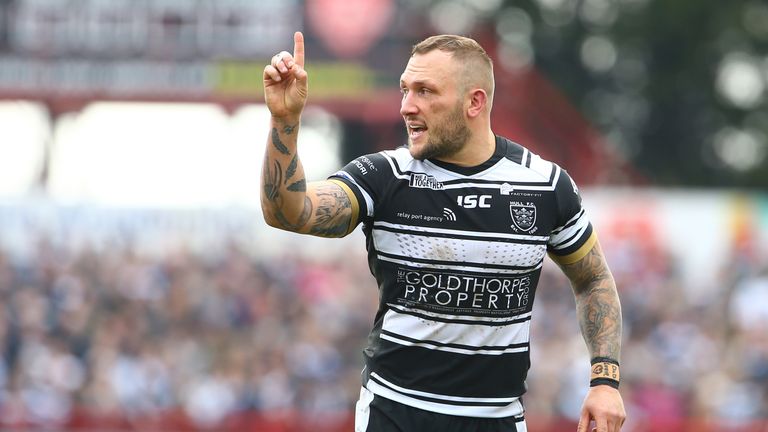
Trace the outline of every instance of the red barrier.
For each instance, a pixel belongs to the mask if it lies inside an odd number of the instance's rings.
[[[130,416],[122,414],[97,413],[79,408],[64,424],[54,425],[42,425],[24,421],[10,422],[6,419],[0,419],[0,431],[29,432],[55,431],[62,432],[246,432],[352,432],[354,428],[354,415],[349,412],[321,414],[300,413],[294,412],[289,413],[269,414],[254,412],[243,412],[232,415],[217,424],[205,425],[196,424],[180,409],[147,416]],[[632,432],[768,432],[768,419],[736,425],[721,421],[694,419],[682,420],[632,419],[624,426],[623,431]],[[528,414],[527,418],[528,430],[532,432],[559,432],[576,430],[576,423],[567,419],[541,417]]]

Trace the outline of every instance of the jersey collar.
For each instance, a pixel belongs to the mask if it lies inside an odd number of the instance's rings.
[[[497,135],[495,137],[495,150],[492,156],[484,162],[475,166],[461,166],[451,163],[441,161],[434,159],[426,159],[431,163],[444,169],[464,176],[469,176],[477,174],[486,170],[495,165],[498,161],[502,159],[506,153],[507,149],[507,141]]]

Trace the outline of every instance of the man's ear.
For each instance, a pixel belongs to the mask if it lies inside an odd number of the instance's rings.
[[[469,107],[467,109],[467,115],[471,118],[477,117],[482,113],[488,102],[488,98],[487,94],[484,89],[477,88],[470,91]]]

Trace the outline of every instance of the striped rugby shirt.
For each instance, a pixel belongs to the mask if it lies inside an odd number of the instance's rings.
[[[546,253],[562,263],[572,263],[583,257],[596,242],[592,227],[581,205],[577,187],[568,174],[557,165],[543,159],[518,144],[497,135],[495,155],[480,166],[466,168],[434,160],[415,160],[406,147],[359,157],[331,176],[356,197],[357,207],[353,201],[353,223],[363,222],[369,266],[379,286],[379,306],[364,354],[366,362],[362,384],[376,395],[429,411],[472,417],[505,417],[523,414],[519,398],[526,390],[525,381],[529,364],[529,329],[535,292]]]

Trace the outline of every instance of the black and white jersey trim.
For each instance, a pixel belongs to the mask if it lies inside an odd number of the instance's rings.
[[[407,389],[394,384],[375,373],[371,373],[370,378],[365,386],[369,390],[375,394],[405,404],[421,409],[452,415],[486,417],[495,418],[523,415],[523,406],[518,397],[500,398],[476,398],[451,396]]]
[[[544,181],[527,181],[506,179],[504,180],[492,180],[476,178],[446,179],[440,181],[444,189],[458,189],[474,187],[474,188],[495,189],[511,186],[515,189],[538,191],[551,191],[555,189],[558,180],[561,172],[560,167],[552,163],[549,172],[548,179]],[[389,163],[394,177],[401,180],[410,180],[412,174],[430,174],[423,172],[419,172],[405,169],[401,169],[395,156],[393,151],[383,151],[381,153]],[[448,171],[443,169],[432,164],[425,163],[425,167],[435,170],[444,171],[449,174],[456,175]],[[530,167],[530,156],[526,167]],[[503,160],[498,163],[505,163]]]
[[[566,249],[584,238],[585,232],[590,229],[591,226],[585,217],[578,221],[578,224],[574,224],[574,228],[553,237],[550,246],[553,249],[561,250]],[[567,238],[563,236],[569,234]]]
[[[503,270],[527,273],[537,269],[540,265],[528,266],[530,267],[513,266],[498,264],[481,263],[462,261],[454,261],[440,260],[412,257],[390,254],[379,251],[378,256],[382,259],[396,260],[409,262],[415,265],[429,265],[438,268],[461,267],[466,268],[476,266],[482,266],[485,268],[493,270]]]
[[[522,160],[525,161],[521,164],[525,166],[525,167],[530,168],[532,159],[532,154],[528,149],[524,149],[524,154]]]
[[[377,254],[378,259],[389,262],[422,269],[444,270],[467,271],[472,271],[481,273],[498,274],[523,274],[540,269],[543,262],[533,267],[525,269],[513,269],[507,268],[491,269],[484,265],[458,265],[454,263],[438,264],[434,262],[428,263],[423,263],[415,262],[409,259],[402,259],[385,256],[381,254]]]
[[[488,238],[470,234],[451,234],[442,232],[428,231],[421,231],[410,229],[398,228],[393,224],[387,224],[380,222],[373,223],[377,230],[387,231],[392,233],[414,235],[414,236],[435,237],[447,238],[459,240],[465,240],[508,243],[534,245],[539,245],[546,244],[545,238],[534,240],[526,237],[533,237],[531,236],[518,236],[518,238],[502,237]]]
[[[585,214],[585,210],[583,208],[581,211],[574,216],[569,220],[562,226],[553,230],[552,233],[553,236],[558,234],[564,230],[578,223],[581,217]]]
[[[528,351],[528,343],[520,344],[513,344],[506,346],[482,346],[476,347],[467,345],[448,343],[442,343],[437,341],[422,339],[418,339],[392,333],[382,329],[381,338],[401,345],[425,347],[442,351],[464,354],[473,354],[496,355]]]
[[[484,272],[527,272],[538,268],[546,255],[546,245],[547,237],[504,233],[480,232],[402,225],[379,221],[373,223],[372,234],[374,249],[380,259],[422,267],[429,266],[444,268],[465,268],[482,267]]]
[[[472,320],[443,319],[438,321],[431,317],[416,313],[406,313],[401,309],[389,309],[385,314],[380,337],[400,345],[422,347],[434,350],[469,355],[494,355],[528,352],[531,313],[525,314],[520,318],[502,323],[498,322],[492,325],[482,321]]]
[[[511,324],[515,324],[530,321],[531,317],[531,312],[522,314],[512,317],[491,317],[449,314],[443,314],[401,306],[390,302],[387,306],[391,309],[403,314],[410,315],[419,318],[439,322],[466,324],[470,324],[474,325],[479,323],[488,326],[505,326]]]
[[[561,243],[552,246],[553,248],[558,249],[564,249],[570,246],[582,237],[584,231],[588,229],[588,226],[583,226],[576,232],[570,237],[565,240]]]
[[[425,401],[439,401],[442,403],[448,403],[457,405],[474,406],[480,405],[499,406],[504,406],[519,400],[519,397],[489,398],[484,398],[464,397],[443,395],[421,391],[410,390],[396,385],[381,377],[377,373],[373,372],[370,376],[372,380],[378,383],[405,393],[416,396]]]
[[[532,244],[545,244],[550,237],[548,236],[523,235],[506,233],[457,230],[441,228],[422,227],[413,225],[408,225],[396,224],[377,220],[374,224],[374,229],[379,228],[383,228],[395,232],[409,233],[417,235],[429,235],[447,237],[454,237],[458,238],[463,236],[472,237],[485,241],[498,241],[511,240],[515,242],[528,242]]]
[[[333,175],[340,177],[354,185],[358,192],[363,196],[365,203],[365,212],[367,217],[372,217],[374,213],[374,202],[372,198],[366,189],[360,186],[356,180],[353,177],[347,173],[343,171],[339,171]]]

